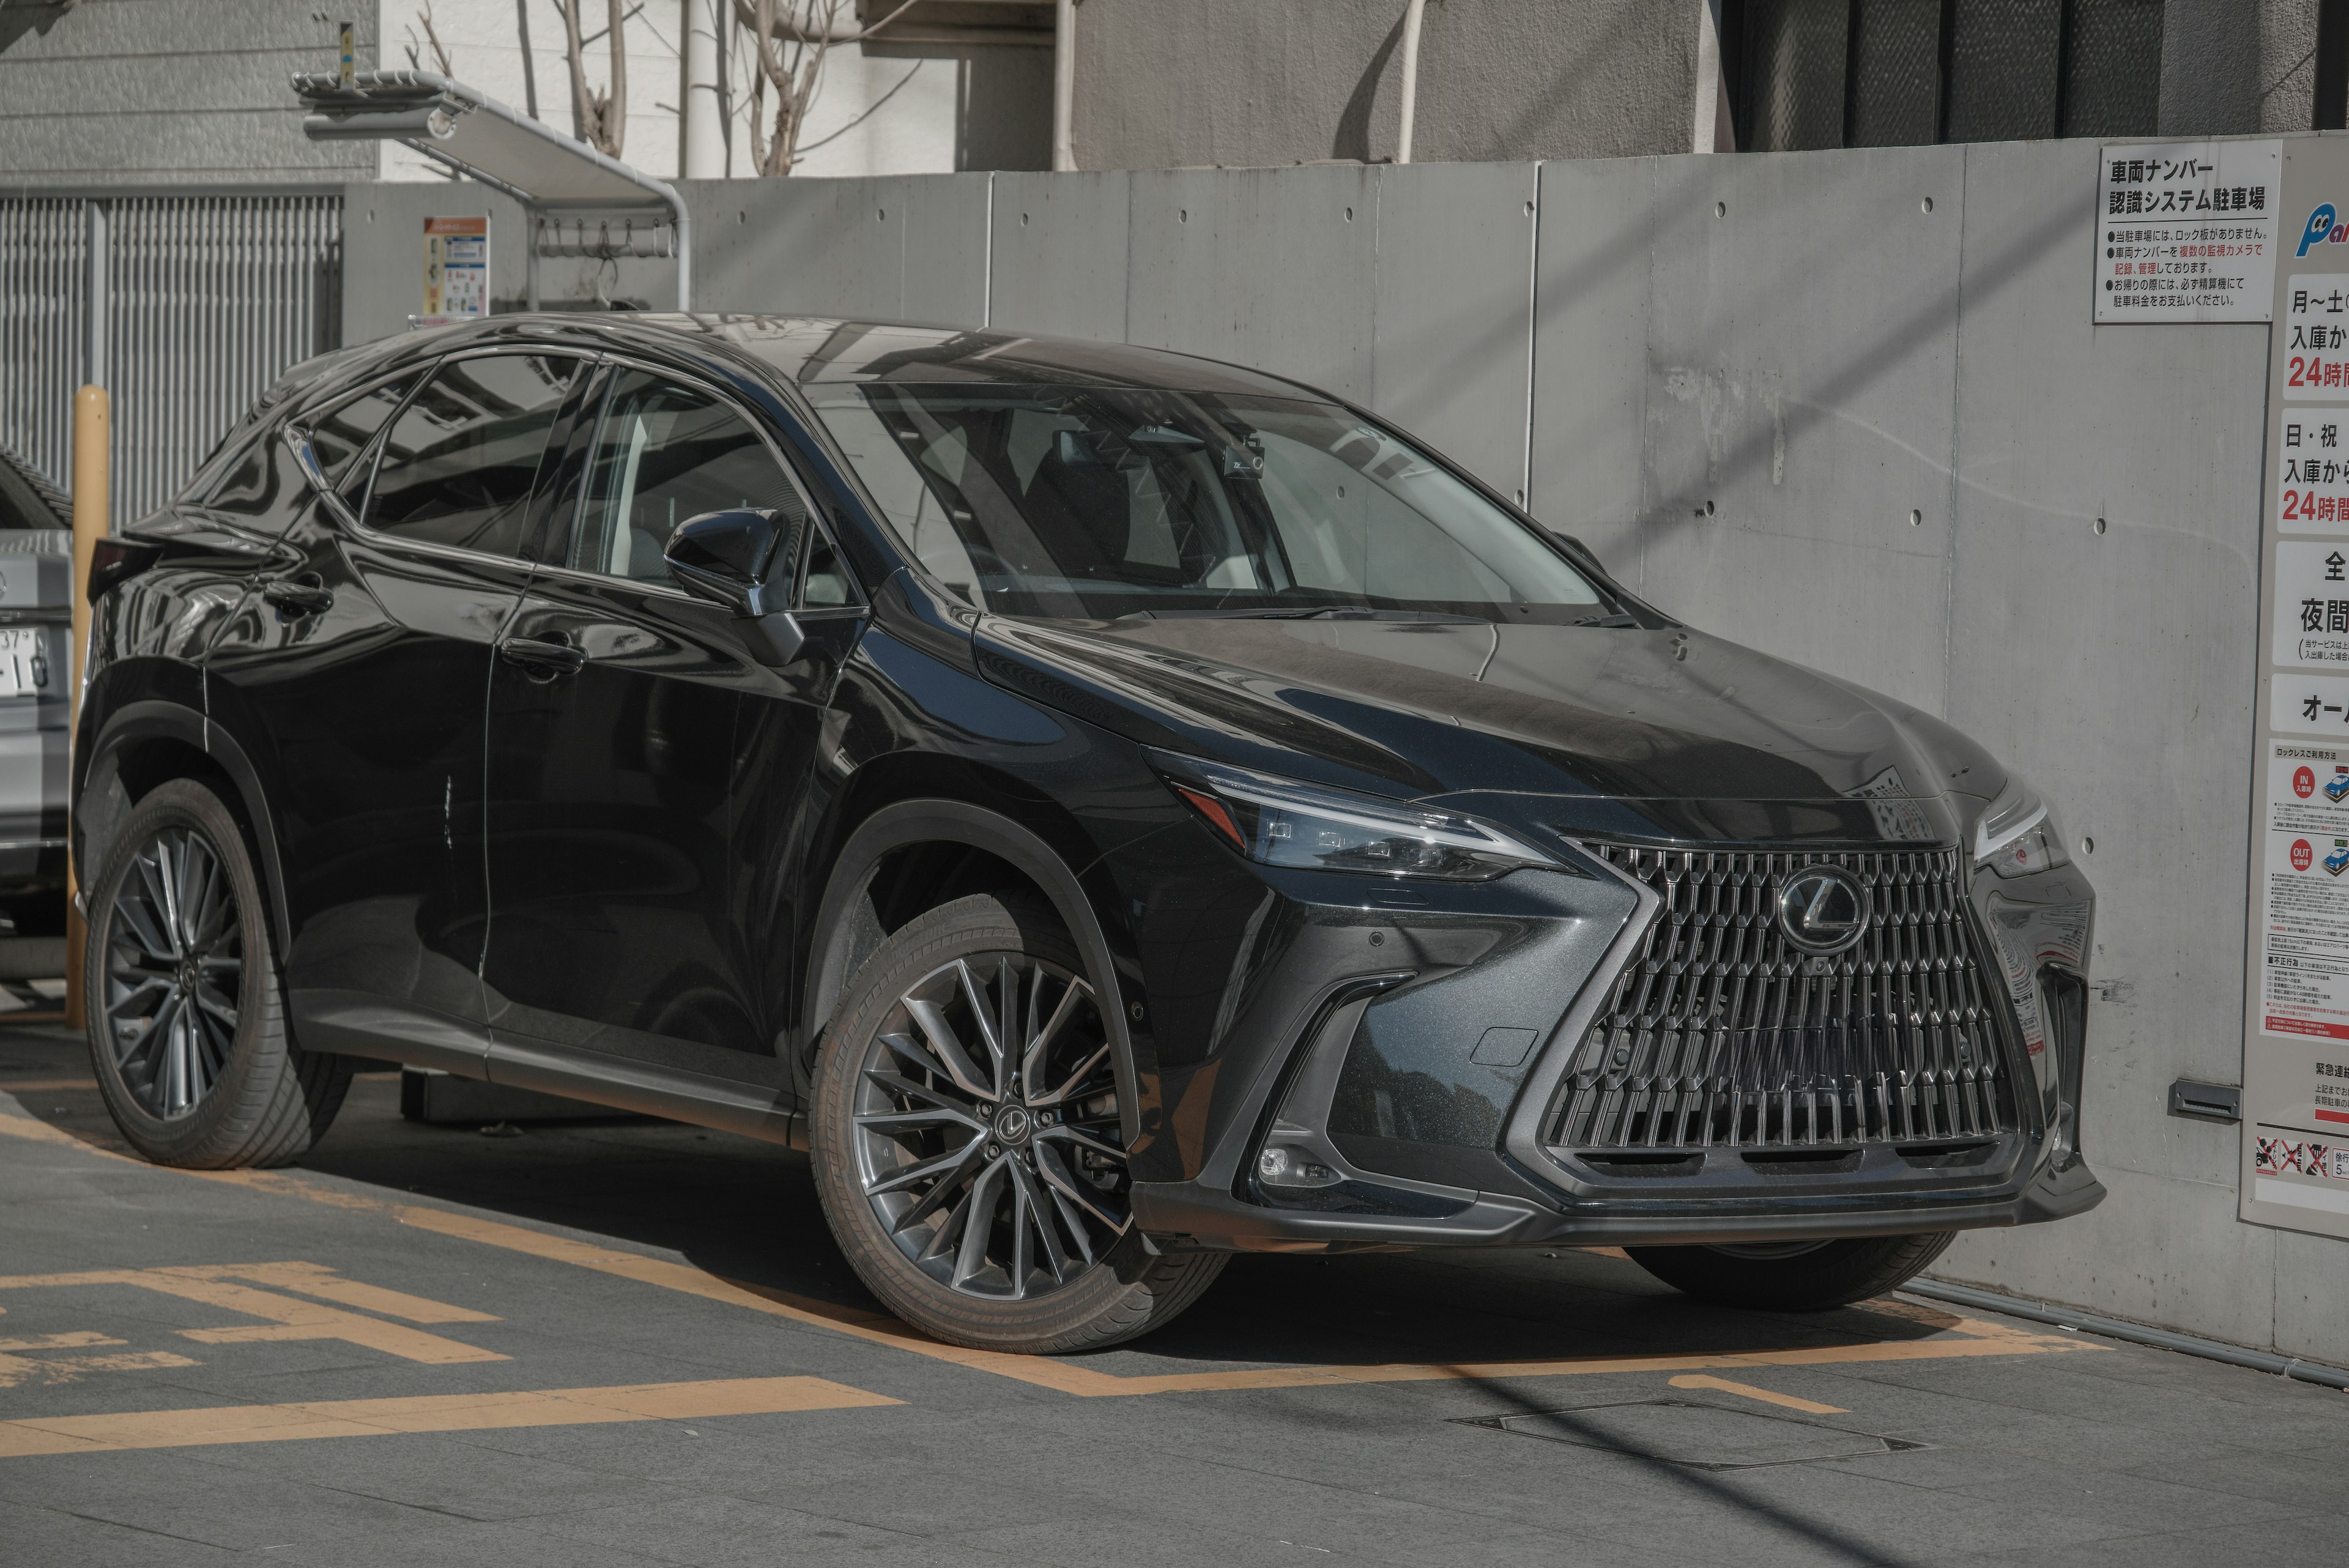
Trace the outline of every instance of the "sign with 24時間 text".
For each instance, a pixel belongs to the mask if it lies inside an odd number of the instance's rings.
[[[2256,750],[2240,1210],[2246,1221],[2349,1238],[2349,144],[2312,139],[2287,146],[2270,206],[2282,239],[2272,283],[2267,462],[2261,572],[2261,699],[2255,710]]]

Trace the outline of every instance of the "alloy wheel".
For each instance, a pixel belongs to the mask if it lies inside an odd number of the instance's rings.
[[[1062,967],[1023,953],[994,952],[962,958],[931,971],[898,996],[864,1054],[853,1111],[856,1178],[883,1228],[904,1254],[935,1281],[966,1295],[1028,1301],[1073,1282],[1103,1255],[1131,1225],[1129,1187],[1111,1046],[1092,985]]]
[[[106,1031],[123,1085],[144,1110],[164,1120],[187,1116],[201,1105],[227,1066],[238,1032],[243,969],[243,924],[228,867],[202,833],[176,826],[160,830],[134,856],[120,881],[108,916],[102,1000]]]

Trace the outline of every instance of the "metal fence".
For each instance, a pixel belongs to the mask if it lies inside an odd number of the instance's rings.
[[[72,394],[86,380],[107,386],[114,402],[113,514],[120,522],[161,504],[259,392],[285,368],[339,343],[342,197],[329,193],[88,194],[0,195],[0,442],[62,489],[69,482]]]

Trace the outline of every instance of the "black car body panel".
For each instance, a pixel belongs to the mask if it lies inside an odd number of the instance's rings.
[[[1772,1240],[2014,1224],[2079,1211],[2102,1197],[2078,1150],[2093,893],[2075,867],[2001,877],[1976,862],[1974,827],[2009,783],[2000,763],[1951,727],[1893,701],[1680,626],[1604,579],[1579,546],[1555,545],[1623,608],[1610,624],[1007,616],[972,607],[912,556],[808,399],[828,385],[1053,384],[1319,398],[1276,378],[1153,350],[848,322],[508,317],[345,352],[291,373],[172,504],[131,527],[160,555],[98,601],[75,782],[77,856],[92,867],[129,801],[164,776],[207,774],[243,812],[268,881],[295,1037],[305,1048],[409,1062],[781,1139],[803,1139],[812,1054],[856,966],[894,929],[942,898],[1014,885],[1052,907],[1087,960],[1120,1060],[1135,1217],[1161,1245],[1284,1249],[1404,1244]],[[1555,1142],[1575,1054],[1680,898],[1675,870],[1764,856],[1952,868],[1922,892],[1967,992],[1962,1112],[1714,1110],[1704,1126],[1763,1130],[1695,1138],[1696,1088],[1668,1139],[1661,1109],[1599,1151]],[[799,658],[777,667],[734,617],[661,579],[579,570],[564,552],[602,440],[589,407],[627,367],[698,387],[754,428],[804,496],[810,538],[837,548],[844,597],[820,603],[802,566]],[[391,434],[354,435],[349,480],[322,497],[280,460],[281,440],[379,386],[406,419],[419,379],[483,353],[579,361],[547,398],[543,449],[512,482],[511,548],[395,535],[353,518]],[[1475,817],[1537,846],[1552,864],[1458,884],[1265,865],[1236,854],[1170,786],[1192,760]],[[1277,1143],[1315,1173],[1307,1186],[1268,1185],[1257,1162]],[[238,510],[213,502],[241,462],[260,477]]]

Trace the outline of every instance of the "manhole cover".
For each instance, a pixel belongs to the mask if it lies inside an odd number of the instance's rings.
[[[1780,1417],[1685,1401],[1665,1399],[1484,1417],[1460,1418],[1459,1424],[1486,1427],[1520,1435],[1703,1469],[1743,1469],[1912,1449],[1922,1445]]]

